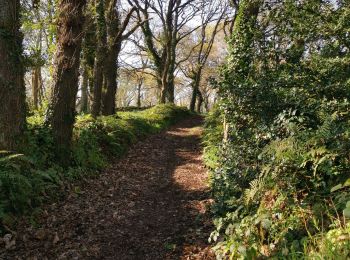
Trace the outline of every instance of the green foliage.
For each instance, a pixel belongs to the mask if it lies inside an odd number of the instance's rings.
[[[219,153],[221,145],[220,144],[223,138],[223,115],[218,106],[216,106],[208,113],[205,120],[205,124],[203,137],[204,151],[204,159],[205,163],[210,169],[214,169],[217,165],[219,158]]]
[[[23,149],[23,154],[15,154],[5,151],[0,151],[0,219],[3,224],[11,225],[17,214],[27,214],[47,200],[61,195],[56,192],[67,183],[82,178],[86,178],[88,174],[97,172],[106,166],[111,156],[122,156],[130,145],[136,141],[152,133],[156,133],[190,114],[187,109],[170,105],[160,105],[140,112],[120,112],[116,115],[94,119],[89,115],[78,116],[74,128],[72,154],[72,161],[69,169],[63,170],[55,161],[52,137],[50,131],[44,123],[43,113],[38,111],[28,119],[28,129],[26,133],[27,144]]]
[[[349,31],[349,24],[342,19],[349,16],[349,5],[341,0],[338,6],[322,1],[284,1],[278,4],[266,1],[247,1],[241,1],[234,33],[229,41],[230,51],[227,63],[221,70],[217,86],[221,97],[220,110],[228,127],[228,141],[223,143],[217,131],[224,120],[214,120],[209,115],[206,133],[207,158],[213,146],[220,147],[215,152],[215,168],[212,174],[212,192],[216,202],[213,207],[216,229],[210,238],[216,243],[215,248],[219,259],[252,259],[262,257],[300,259],[318,257],[328,259],[345,259],[349,257],[349,240],[348,217],[350,194],[348,182],[350,167],[350,139],[349,42],[345,38]],[[214,166],[209,159],[209,167]],[[256,7],[260,10],[257,16]]]

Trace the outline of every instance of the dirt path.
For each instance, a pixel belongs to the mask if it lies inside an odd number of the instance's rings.
[[[129,259],[213,259],[206,242],[211,228],[209,219],[206,212],[206,207],[209,202],[206,181],[207,176],[201,160],[200,136],[201,132],[201,119],[195,116],[180,123],[163,133],[152,136],[145,140],[136,144],[125,157],[106,170],[99,178],[90,180],[79,190],[67,198],[64,202],[52,205],[46,208],[37,229],[30,228],[24,223],[19,226],[16,239],[16,244],[11,251],[0,250],[0,259]]]

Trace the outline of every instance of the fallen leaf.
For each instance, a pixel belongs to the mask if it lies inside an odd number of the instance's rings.
[[[44,240],[46,237],[46,233],[44,229],[39,229],[35,234],[35,238],[39,240]]]
[[[55,232],[53,240],[53,243],[54,245],[58,243],[60,240],[58,235],[57,232]]]

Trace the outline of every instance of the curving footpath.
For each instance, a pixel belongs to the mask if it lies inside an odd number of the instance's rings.
[[[207,242],[211,226],[207,208],[210,202],[207,184],[207,174],[202,162],[202,149],[200,144],[201,126],[201,117],[191,117],[179,123],[163,133],[151,136],[130,148],[128,154],[114,163],[98,177],[83,182],[80,188],[71,193],[64,201],[46,207],[39,219],[38,227],[34,228],[23,221],[14,233],[14,244],[10,250],[0,249],[0,259],[68,259],[133,259],[137,260],[152,259],[214,259]]]

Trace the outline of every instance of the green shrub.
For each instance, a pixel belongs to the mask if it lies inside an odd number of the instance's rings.
[[[262,259],[266,258],[285,259],[312,259],[316,257],[327,259],[349,259],[350,179],[350,129],[349,48],[344,49],[342,38],[347,34],[350,6],[344,3],[337,7],[321,1],[283,1],[277,4],[270,1],[251,1],[241,0],[234,32],[229,42],[229,56],[226,63],[221,69],[217,87],[220,97],[220,112],[227,125],[227,142],[220,142],[220,125],[224,121],[217,115],[209,115],[206,132],[207,162],[212,169],[211,187],[215,202],[212,208],[216,229],[211,236],[218,259]],[[268,37],[270,29],[275,37]]]

